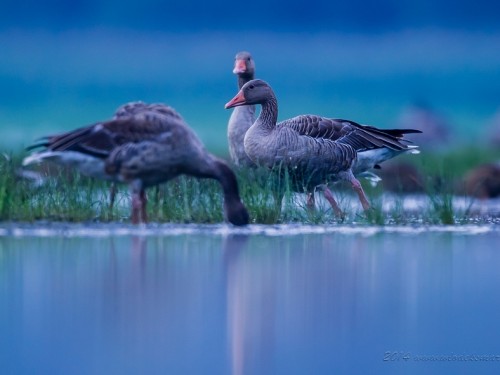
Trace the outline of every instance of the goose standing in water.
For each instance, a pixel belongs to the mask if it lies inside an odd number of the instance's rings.
[[[245,152],[244,145],[244,138],[247,131],[253,124],[255,120],[255,105],[247,105],[249,106],[236,107],[231,114],[228,124],[228,130],[227,134],[228,138],[229,152],[233,164],[239,167],[255,167],[255,165]],[[244,51],[236,54],[233,73],[237,75],[238,87],[240,90],[246,82],[254,79],[255,69],[255,64],[250,53]]]
[[[378,166],[384,161],[405,152],[418,153],[417,146],[408,145],[403,136],[409,133],[420,133],[420,131],[411,129],[395,129],[385,130],[359,124],[346,120],[326,118],[314,115],[302,115],[277,123],[278,113],[277,99],[271,87],[263,80],[253,80],[246,83],[234,98],[225,105],[226,109],[238,106],[260,104],[262,108],[260,115],[246,134],[244,140],[244,147],[247,154],[256,164],[270,168],[283,167],[288,170],[297,191],[304,191],[311,195],[316,187],[321,187],[326,198],[338,216],[344,215],[326,184],[331,181],[345,180],[349,182],[357,194],[364,209],[368,210],[370,205],[361,185],[354,175],[362,173]]]
[[[145,188],[165,182],[182,174],[203,178],[211,178],[217,180],[222,186],[224,197],[223,207],[226,220],[235,225],[246,225],[249,221],[249,215],[240,198],[236,177],[226,163],[206,151],[202,143],[178,113],[170,107],[160,104],[150,105],[140,102],[125,105],[119,108],[112,120],[77,129],[57,136],[44,138],[46,150],[33,154],[24,160],[24,165],[37,161],[55,159],[64,164],[74,166],[83,173],[91,176],[129,184],[132,195],[132,210],[131,219],[133,223],[147,222]]]

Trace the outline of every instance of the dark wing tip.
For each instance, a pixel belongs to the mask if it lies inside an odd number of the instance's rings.
[[[35,140],[34,143],[26,147],[25,146],[25,151],[31,151],[35,149],[43,147],[46,148],[50,145],[50,137],[43,137]]]

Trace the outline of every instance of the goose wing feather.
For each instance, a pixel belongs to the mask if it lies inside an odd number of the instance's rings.
[[[114,119],[123,118],[133,116],[140,113],[147,112],[153,112],[159,115],[171,117],[179,120],[183,121],[183,119],[179,113],[173,108],[167,105],[160,103],[156,103],[148,104],[141,101],[127,103],[117,108],[114,115]]]
[[[326,139],[332,141],[351,145],[356,151],[386,147],[397,150],[402,150],[407,148],[406,144],[411,142],[401,139],[405,133],[420,133],[420,131],[412,129],[380,129],[370,126],[362,125],[352,121],[340,119],[333,119],[312,115],[301,115],[277,124],[278,128],[285,126],[291,128],[301,136],[307,136],[319,139]]]
[[[65,133],[47,139],[44,145],[49,149],[53,151],[64,151],[71,150],[98,157],[104,158],[108,156],[113,149],[126,143],[135,143],[140,141],[157,139],[164,132],[172,127],[179,126],[185,127],[185,123],[180,116],[176,116],[174,112],[170,112],[166,115],[161,114],[161,112],[149,110],[143,110],[136,113],[122,116],[106,122],[102,122]]]

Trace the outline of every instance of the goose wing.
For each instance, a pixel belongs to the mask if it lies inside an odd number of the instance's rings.
[[[121,115],[110,121],[98,123],[54,136],[46,137],[30,148],[43,146],[52,151],[75,151],[101,158],[107,158],[113,149],[127,143],[135,143],[147,140],[157,140],[161,139],[162,134],[169,131],[175,127],[185,127],[185,123],[180,116],[176,115],[176,112],[169,112],[165,115],[158,111],[150,110],[145,110],[144,107],[142,111],[137,111],[134,115],[130,111],[128,115]],[[166,109],[171,107],[164,106]]]
[[[160,103],[154,103],[150,104],[139,101],[127,103],[117,108],[114,115],[113,119],[115,119],[133,116],[145,112],[153,112],[163,116],[171,117],[179,120],[183,120],[180,114],[173,108],[167,105]]]
[[[302,136],[307,136],[351,145],[357,151],[386,147],[397,150],[402,150],[407,148],[406,143],[411,143],[410,141],[403,139],[404,134],[413,133],[419,133],[422,131],[411,129],[381,129],[371,126],[362,125],[349,120],[327,118],[314,115],[302,115],[282,122],[277,125],[278,127],[285,126],[291,128],[296,132]]]

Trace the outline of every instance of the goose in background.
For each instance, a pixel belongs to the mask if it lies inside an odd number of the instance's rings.
[[[244,138],[247,131],[253,124],[255,120],[255,113],[256,109],[254,105],[248,105],[234,108],[229,120],[227,133],[230,157],[234,165],[241,167],[255,167],[255,165],[245,152],[244,147]],[[233,73],[237,75],[238,87],[240,90],[245,83],[253,79],[255,74],[255,64],[250,52],[243,51],[236,54]]]
[[[302,115],[277,123],[278,113],[278,105],[276,97],[270,85],[258,79],[247,82],[235,97],[226,104],[226,109],[239,106],[260,104],[262,108],[260,115],[245,135],[244,146],[246,153],[255,164],[269,168],[285,167],[292,179],[295,190],[308,193],[311,198],[316,187],[320,187],[336,214],[342,217],[343,213],[326,183],[341,180],[348,181],[357,194],[364,209],[368,210],[370,205],[361,185],[354,175],[379,167],[379,164],[402,153],[418,153],[417,146],[411,145],[403,138],[405,134],[421,132],[413,129],[393,129],[385,130],[358,124],[352,121],[326,118],[314,115]]]
[[[463,192],[467,195],[475,197],[483,200],[492,198],[496,198],[500,196],[500,163],[484,163],[486,164],[481,164],[473,168],[466,173],[463,179]]]
[[[223,207],[225,219],[235,225],[246,225],[249,221],[249,215],[240,198],[236,177],[226,163],[206,151],[202,143],[182,118],[173,108],[160,104],[147,104],[140,102],[125,104],[117,110],[112,120],[98,123],[55,136],[46,137],[33,147],[44,146],[45,150],[33,154],[24,159],[23,165],[46,160],[74,167],[84,174],[94,177],[129,184],[132,196],[132,208],[131,219],[133,223],[147,222],[145,189],[164,182],[183,174],[201,178],[211,178],[217,180],[222,186],[224,197]]]

